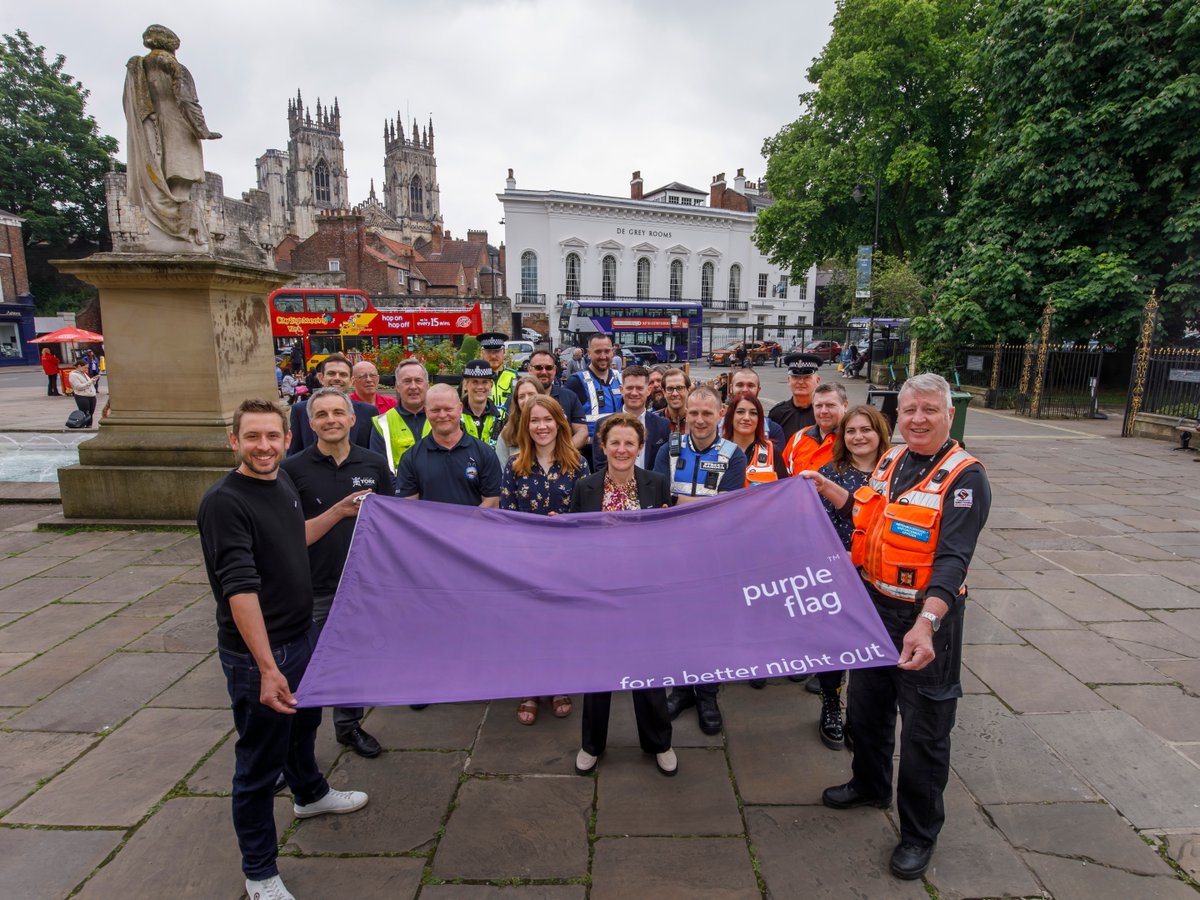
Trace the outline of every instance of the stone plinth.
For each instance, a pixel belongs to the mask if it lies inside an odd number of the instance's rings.
[[[290,276],[275,270],[203,256],[102,253],[79,260],[55,261],[57,267],[99,288],[112,412],[101,422],[98,436],[80,445],[80,464],[59,470],[64,516],[69,519],[193,519],[204,491],[234,464],[227,436],[234,408],[246,397],[277,398],[270,319],[266,298],[270,291],[286,283]]]

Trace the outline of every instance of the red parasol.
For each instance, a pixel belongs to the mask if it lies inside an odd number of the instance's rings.
[[[74,327],[67,327],[34,339],[30,343],[40,344],[47,343],[100,343],[104,340],[102,335]]]

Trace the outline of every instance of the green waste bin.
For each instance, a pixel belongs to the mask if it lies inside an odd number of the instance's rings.
[[[950,437],[958,441],[960,445],[965,447],[965,429],[967,408],[972,398],[972,394],[960,391],[952,391],[951,396],[954,409],[954,417],[951,424]]]

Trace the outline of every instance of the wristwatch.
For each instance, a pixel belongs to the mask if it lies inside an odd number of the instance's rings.
[[[940,627],[942,619],[934,613],[927,611],[922,611],[918,617],[928,620],[931,624],[933,632],[936,633]]]

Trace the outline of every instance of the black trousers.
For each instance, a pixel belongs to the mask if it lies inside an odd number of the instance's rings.
[[[48,396],[59,396],[58,384],[59,376],[54,374],[48,374]]]
[[[87,416],[87,426],[91,426],[97,399],[95,395],[89,396],[80,396],[77,392],[73,395],[78,409],[84,412]]]
[[[949,777],[951,743],[949,738],[955,723],[957,700],[962,694],[960,682],[962,640],[963,602],[957,601],[934,636],[935,661],[916,673],[890,666],[856,670],[850,681],[847,721],[853,743],[852,784],[866,796],[891,799],[896,712],[901,716],[900,756],[896,800],[902,840],[925,847],[935,843],[945,820],[943,793]],[[902,609],[876,602],[876,607],[898,651],[905,633],[913,626],[918,610],[916,604],[907,604]]]
[[[641,749],[647,753],[660,753],[672,748],[672,727],[667,711],[666,699],[667,693],[665,689],[648,689],[629,692],[632,698]],[[606,749],[612,693],[588,693],[584,697],[582,717],[582,749],[594,756],[598,756]]]

